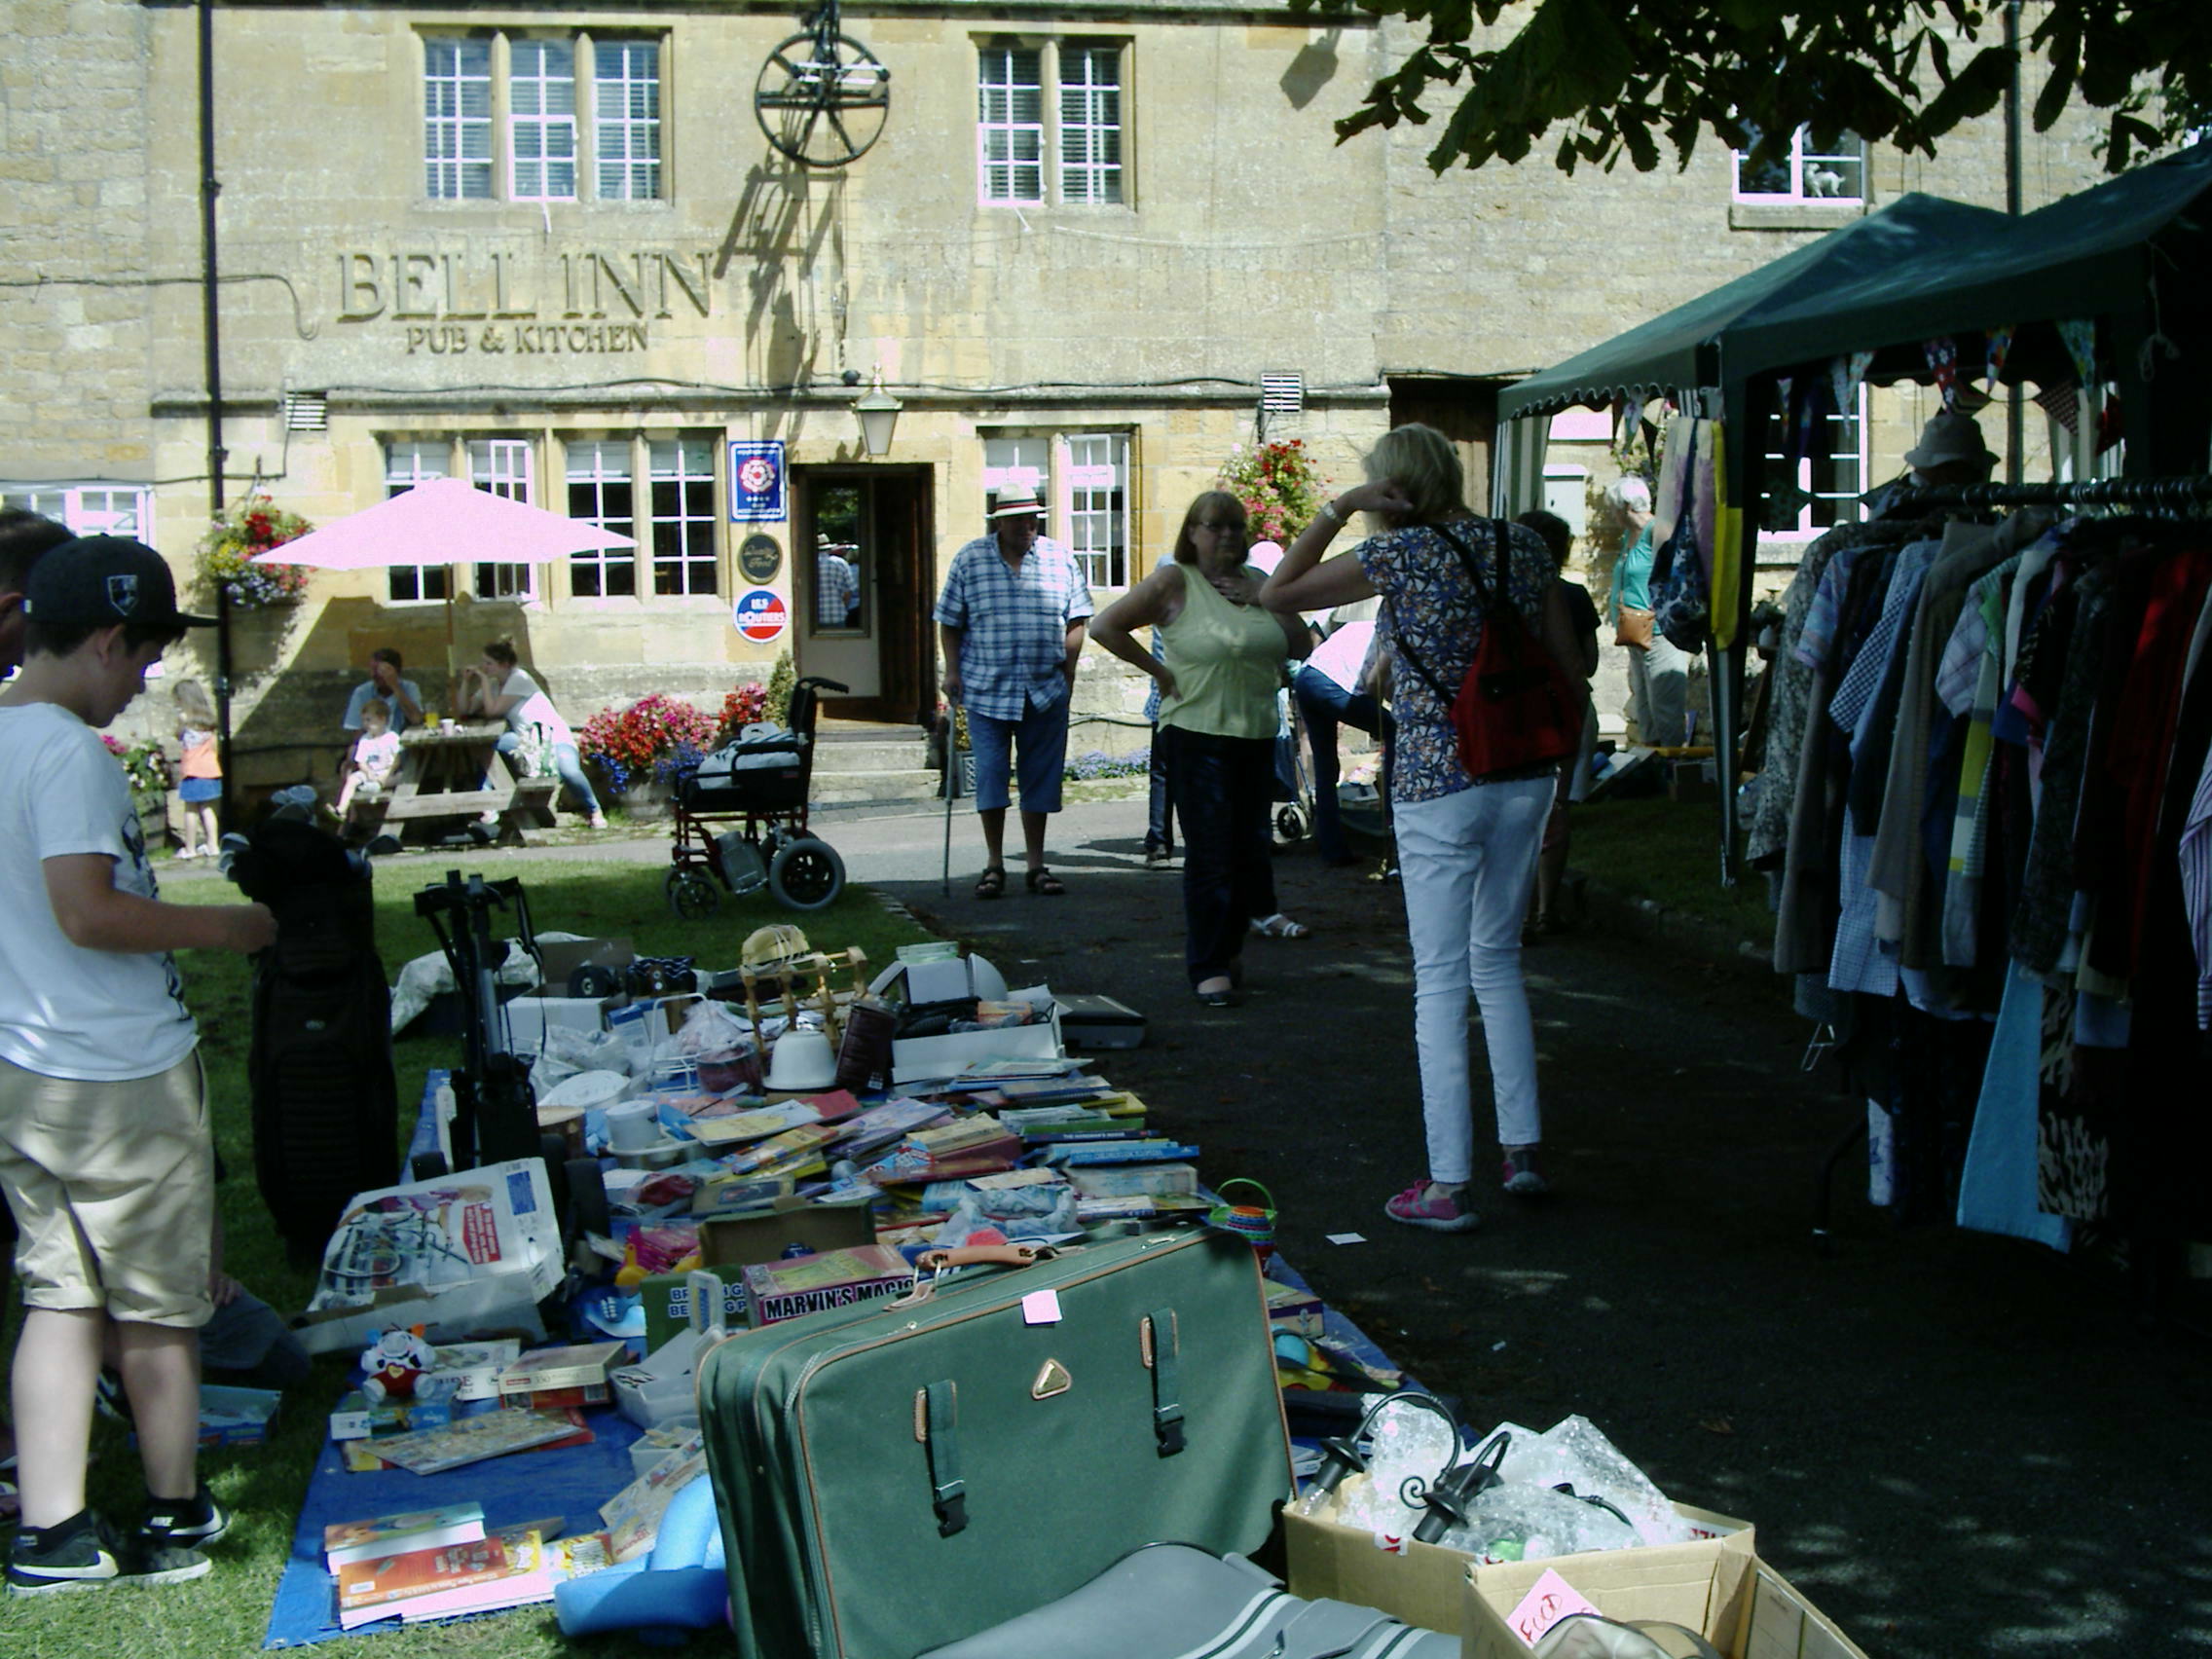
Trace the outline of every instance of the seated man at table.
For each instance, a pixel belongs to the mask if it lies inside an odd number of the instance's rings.
[[[370,652],[369,679],[352,689],[341,724],[349,733],[362,730],[364,707],[373,699],[385,703],[390,729],[395,734],[425,721],[418,682],[401,678],[401,655],[395,648],[380,647]]]

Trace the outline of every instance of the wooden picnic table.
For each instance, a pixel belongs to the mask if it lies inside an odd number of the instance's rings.
[[[496,814],[504,830],[554,824],[561,780],[553,777],[518,778],[495,746],[507,729],[505,721],[495,719],[412,727],[400,733],[401,759],[383,815],[386,825],[424,824],[436,820]],[[488,775],[494,787],[482,787]]]

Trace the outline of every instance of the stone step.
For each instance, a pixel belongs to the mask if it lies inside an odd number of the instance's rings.
[[[813,769],[817,779],[830,773],[871,772],[922,768],[929,755],[926,741],[910,735],[903,739],[861,740],[849,739],[816,743]]]
[[[936,800],[940,798],[940,773],[926,769],[841,771],[827,770],[818,763],[812,775],[810,799],[816,805],[878,801]]]

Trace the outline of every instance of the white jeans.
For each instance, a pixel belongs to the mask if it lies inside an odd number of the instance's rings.
[[[1415,1030],[1431,1181],[1456,1184],[1471,1178],[1473,1136],[1466,1022],[1467,996],[1471,988],[1481,1011],[1491,1068],[1499,1139],[1504,1146],[1535,1145],[1541,1135],[1532,1025],[1521,965],[1521,939],[1543,830],[1556,786],[1552,777],[1474,787],[1440,798],[1395,806],[1395,830],[1416,976]]]

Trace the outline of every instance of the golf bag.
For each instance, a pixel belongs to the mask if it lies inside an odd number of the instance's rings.
[[[265,821],[249,837],[232,837],[228,873],[248,898],[269,905],[276,918],[276,941],[255,961],[248,1067],[257,1184],[293,1261],[316,1262],[345,1203],[356,1193],[390,1181],[396,1170],[397,1101],[389,1027],[388,990],[375,942],[371,866],[327,830],[281,815]]]

